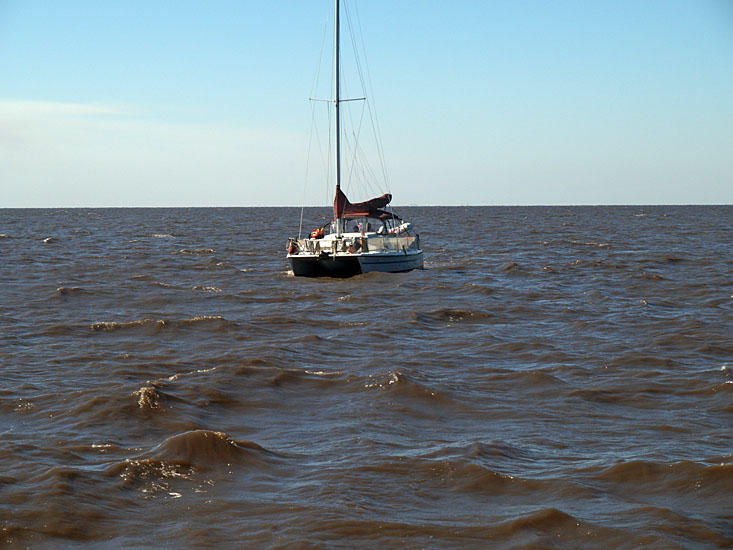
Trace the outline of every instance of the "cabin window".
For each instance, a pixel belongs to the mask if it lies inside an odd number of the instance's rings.
[[[391,218],[383,219],[371,217],[362,217],[358,218],[345,218],[343,224],[343,233],[375,233],[384,234],[388,233],[395,228],[399,226],[402,221],[398,218]],[[330,225],[330,233],[335,233],[337,228],[334,220]]]
[[[389,218],[384,221],[386,228],[387,231],[390,231],[399,226],[402,222],[403,221],[396,217],[394,218]]]
[[[345,231],[351,233],[368,233],[377,231],[382,225],[382,221],[377,218],[365,218],[355,218],[346,220]]]

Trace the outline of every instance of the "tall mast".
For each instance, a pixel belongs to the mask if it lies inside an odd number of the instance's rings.
[[[336,196],[339,197],[341,177],[340,140],[340,117],[339,113],[340,89],[340,54],[339,50],[340,42],[340,29],[339,12],[340,0],[335,0],[335,33],[334,42],[335,46],[334,61],[335,68],[334,83],[335,126],[335,156]],[[337,235],[340,236],[342,229],[342,224],[340,219],[336,219],[336,226]]]

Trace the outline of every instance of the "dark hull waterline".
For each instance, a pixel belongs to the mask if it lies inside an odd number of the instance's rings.
[[[335,256],[324,254],[318,256],[312,255],[289,255],[288,258],[292,272],[295,276],[316,277],[351,277],[359,274],[376,271],[394,273],[410,271],[423,268],[423,259],[422,252],[415,254],[361,255],[339,255]]]

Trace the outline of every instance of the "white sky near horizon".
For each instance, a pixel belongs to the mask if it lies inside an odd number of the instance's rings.
[[[395,205],[534,204],[733,204],[733,3],[728,0],[598,1],[363,0],[353,7],[360,16]],[[124,2],[0,0],[0,207],[207,206],[326,205],[332,200],[322,185],[303,197],[311,113],[308,103],[331,0]],[[370,197],[349,195],[356,202]]]

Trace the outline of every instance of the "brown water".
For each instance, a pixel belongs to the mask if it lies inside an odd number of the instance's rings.
[[[404,274],[370,274],[345,280],[295,279],[286,272],[285,239],[297,233],[299,209],[154,209],[0,210],[0,543],[26,547],[122,546],[399,547],[713,548],[733,546],[733,207],[634,207],[489,207],[396,209],[420,228],[427,269]],[[307,210],[307,230],[329,210]]]

